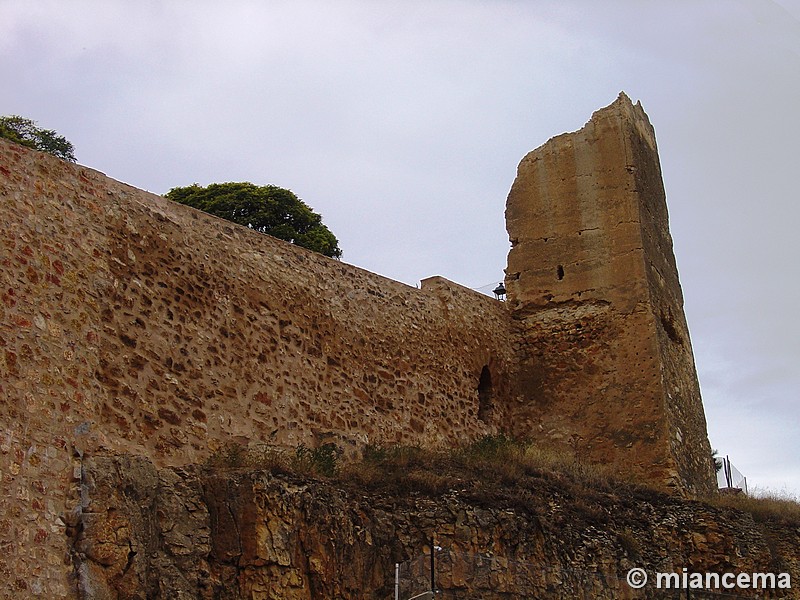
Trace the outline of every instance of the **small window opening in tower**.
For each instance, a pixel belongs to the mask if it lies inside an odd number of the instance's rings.
[[[557,268],[557,274],[558,280],[563,280],[564,276],[564,268],[562,265],[558,265]]]
[[[481,372],[477,389],[479,402],[478,413],[478,417],[481,421],[488,422],[490,418],[493,405],[493,390],[491,374],[488,366],[484,366]]]

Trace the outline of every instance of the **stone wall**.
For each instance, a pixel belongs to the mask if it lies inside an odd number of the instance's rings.
[[[617,464],[645,479],[694,493],[707,494],[715,488],[710,449],[672,245],[654,131],[644,111],[623,94],[611,105],[595,113],[583,129],[554,138],[522,159],[508,199],[506,217],[512,248],[509,254],[506,285],[513,314],[520,324],[523,406],[515,416],[519,433],[559,441],[591,461]]]
[[[419,290],[257,233],[109,179],[98,172],[0,141],[0,424],[0,579],[12,582],[13,593],[62,597],[72,594],[65,557],[65,516],[78,501],[81,456],[103,450],[144,455],[160,466],[198,463],[227,442],[317,446],[330,440],[349,452],[371,441],[445,446],[499,430],[511,394],[512,364],[509,320],[505,305],[440,278],[427,279]]]

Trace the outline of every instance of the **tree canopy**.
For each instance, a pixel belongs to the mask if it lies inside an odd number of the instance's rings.
[[[33,149],[49,153],[59,158],[72,162],[76,162],[73,144],[56,132],[38,127],[35,121],[16,115],[0,117],[0,137]]]
[[[201,210],[208,213],[334,258],[340,258],[342,254],[336,237],[322,222],[322,217],[314,211],[291,191],[272,185],[260,186],[247,182],[231,182],[210,185],[206,187],[195,184],[190,186],[173,188],[164,196],[169,199]]]

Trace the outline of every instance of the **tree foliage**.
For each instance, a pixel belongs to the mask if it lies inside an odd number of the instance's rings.
[[[271,185],[260,186],[247,182],[229,182],[203,187],[197,184],[173,188],[165,195],[168,199],[194,207],[208,213],[272,236],[321,253],[329,257],[340,258],[342,254],[336,237],[322,222],[322,216],[316,213],[290,190]]]
[[[16,115],[0,117],[0,137],[33,149],[49,153],[61,159],[76,163],[73,144],[64,137],[59,135],[54,131],[41,128],[37,126],[35,121]]]

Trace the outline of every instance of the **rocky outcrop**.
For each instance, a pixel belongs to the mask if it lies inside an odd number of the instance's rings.
[[[755,522],[749,514],[636,488],[581,490],[567,480],[542,473],[528,473],[509,485],[485,490],[479,480],[462,479],[439,494],[387,492],[391,488],[369,490],[347,483],[256,470],[158,469],[144,459],[121,455],[84,460],[83,500],[69,531],[79,597],[89,599],[176,598],[365,599],[394,597],[395,563],[401,563],[402,598],[426,591],[429,579],[429,540],[433,535],[437,546],[436,579],[443,598],[485,598],[607,599],[657,597],[650,589],[635,593],[624,581],[625,572],[634,566],[653,571],[787,571],[800,578],[800,529]],[[784,592],[770,597],[799,597]]]

